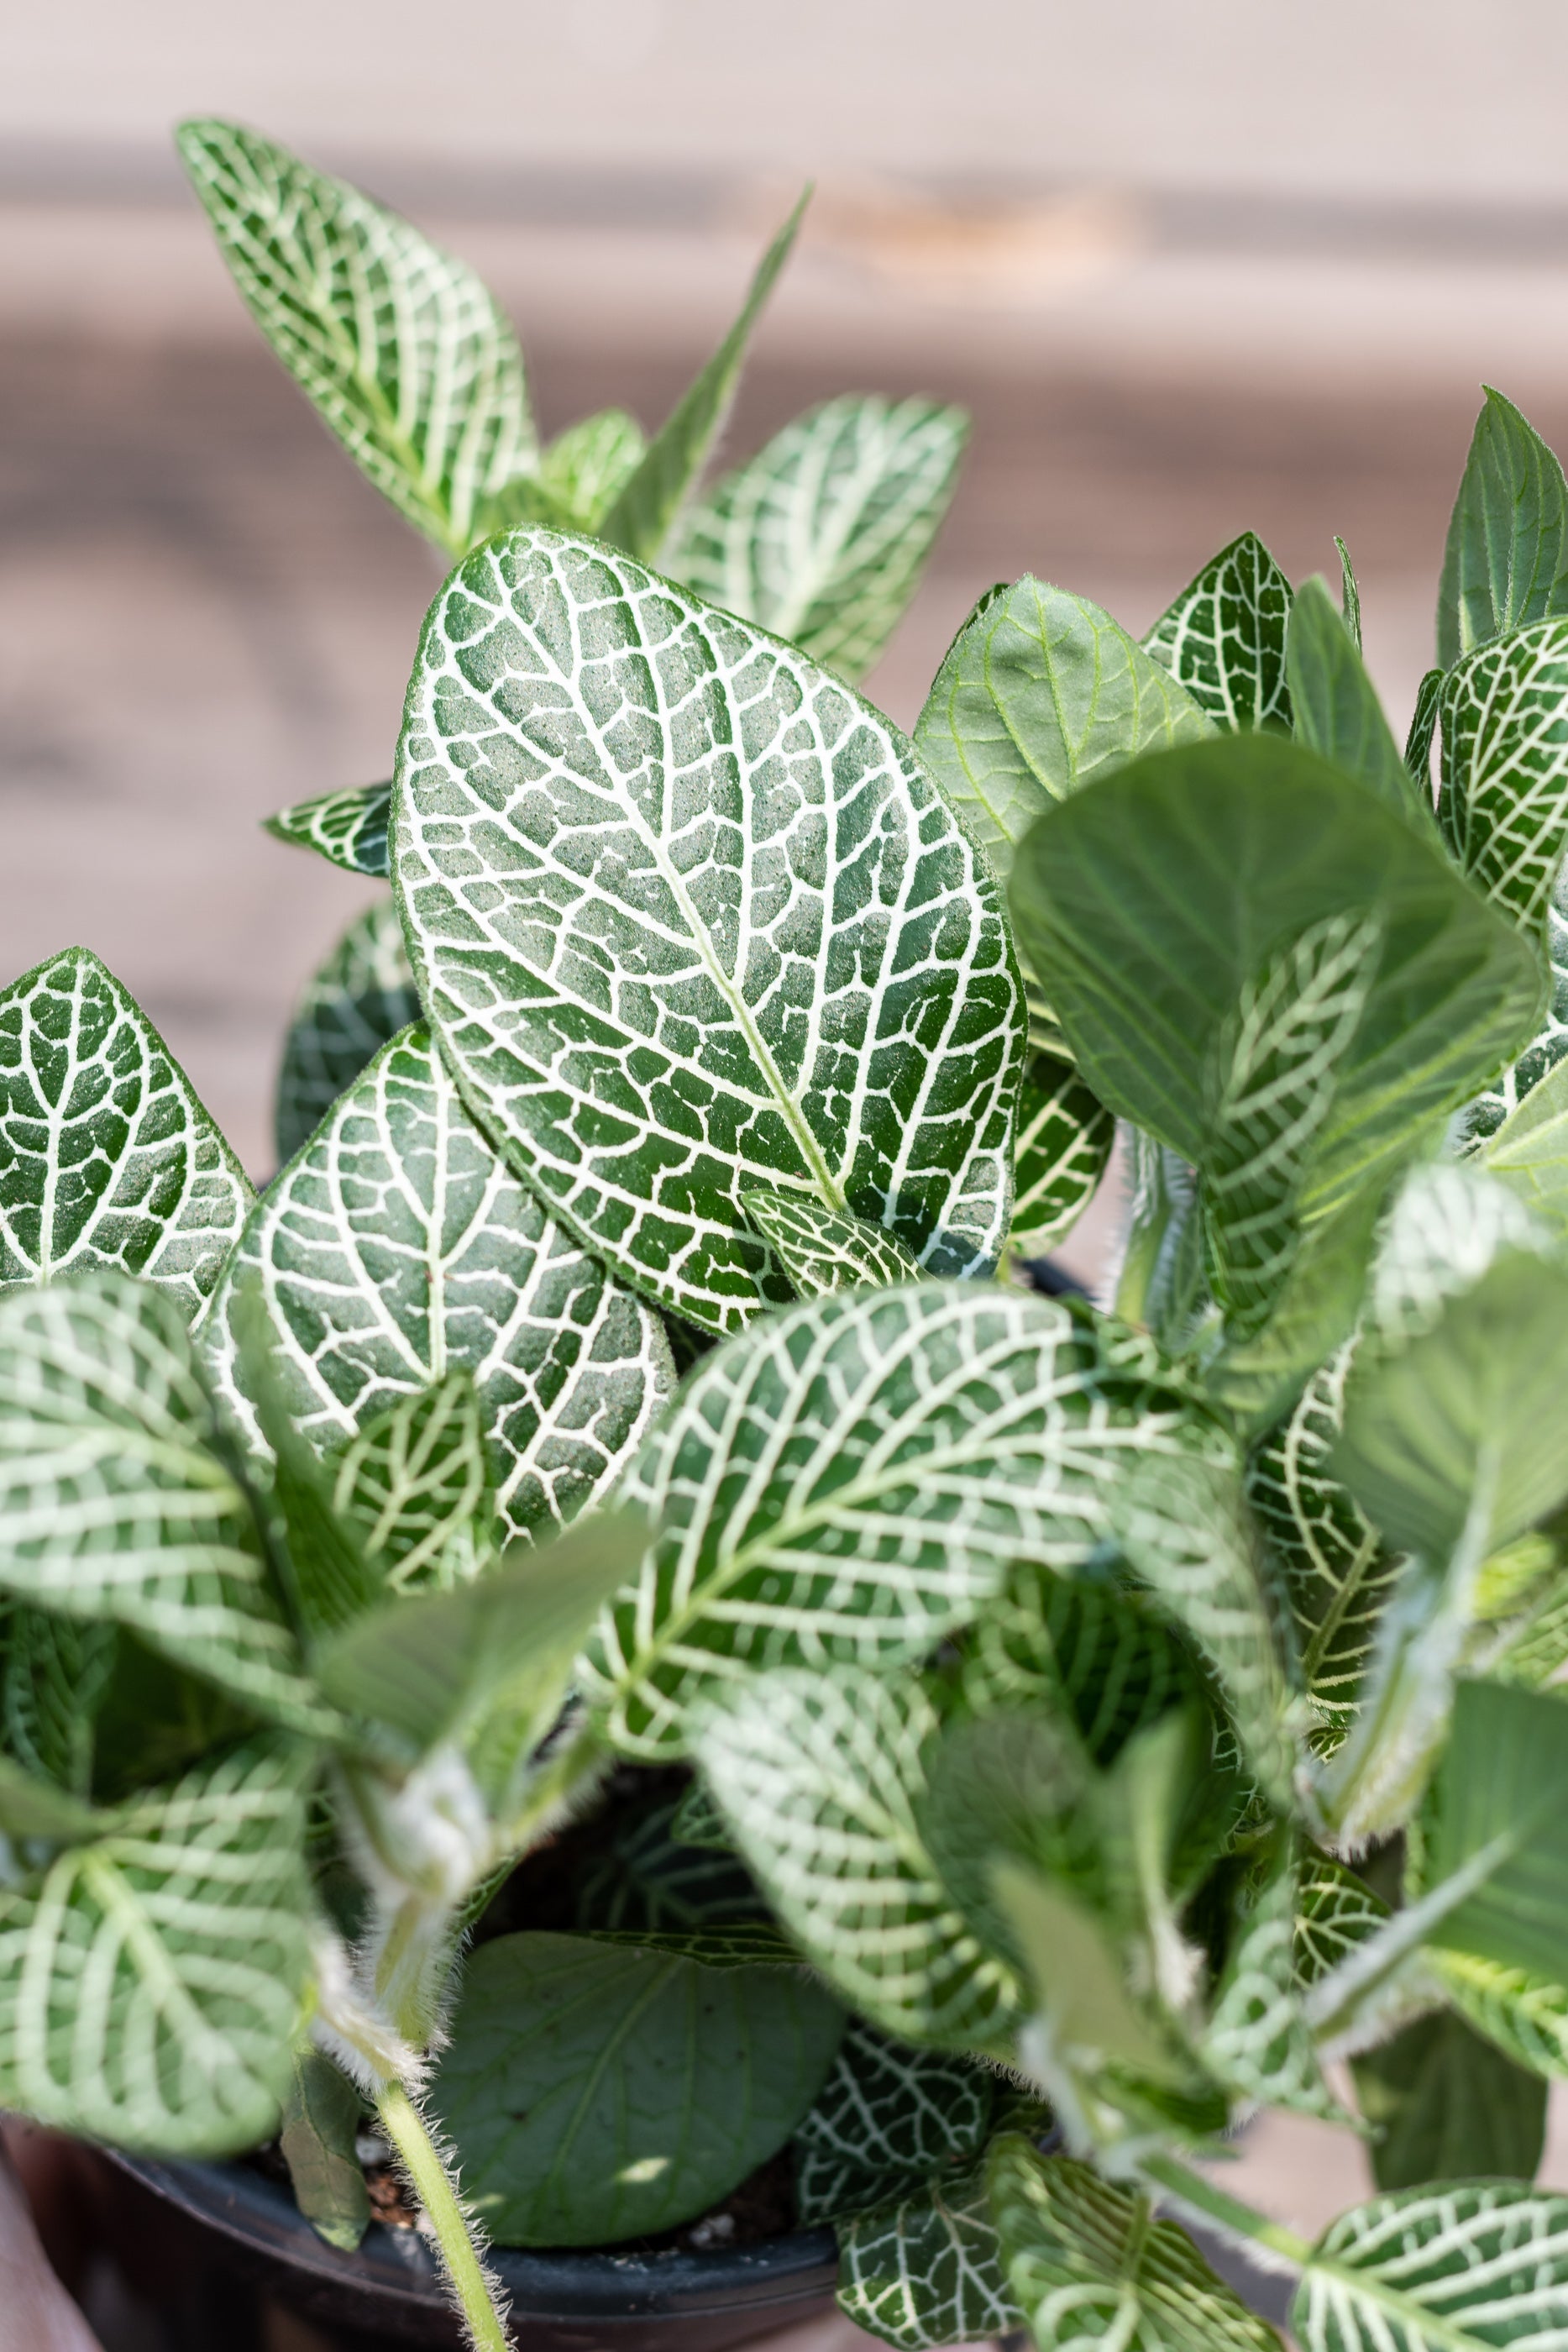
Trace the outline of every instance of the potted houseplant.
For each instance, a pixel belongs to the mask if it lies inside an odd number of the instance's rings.
[[[846,678],[894,615],[932,527],[817,530],[837,470],[820,422],[683,514],[739,339],[607,497],[533,455],[503,337],[454,264],[248,134],[193,125],[185,146],[263,325],[366,470],[458,556],[417,648],[393,781],[286,813],[278,828],[393,885],[392,908],[314,986],[289,1052],[287,1165],[258,1201],[137,1007],[89,955],[69,950],[0,998],[6,1107],[0,1218],[0,1590],[6,1597],[0,1790],[0,2101],[159,2159],[228,2156],[278,2138],[302,2208],[351,2281],[370,2128],[401,2175],[474,2343],[507,2340],[484,2246],[657,2248],[787,2150],[796,2218],[833,2228],[843,2308],[910,2351],[1027,2325],[1040,2347],[1265,2347],[1278,2340],[1161,2207],[1290,2273],[1294,2327],[1312,2346],[1437,2352],[1558,2341],[1568,2326],[1568,2200],[1534,2189],[1547,2079],[1568,2069],[1567,1653],[1568,1085],[1557,881],[1568,830],[1568,488],[1524,419],[1490,394],[1454,510],[1433,671],[1401,752],[1362,668],[1354,577],[1292,589],[1253,538],[1223,551],[1140,644],[1088,601],[1030,579],[984,598],[946,658],[911,746]],[[1231,2198],[1204,2162],[1259,2105],[1343,2116],[1347,2056],[1382,2192],[1309,2245]],[[1039,1297],[1009,1275],[1067,1228],[1098,1183],[1122,1122],[1132,1199],[1114,1301]]]

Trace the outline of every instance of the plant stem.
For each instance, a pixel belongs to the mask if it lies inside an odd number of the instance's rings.
[[[377,2091],[378,2116],[433,2226],[436,2242],[461,2313],[476,2352],[511,2352],[510,2337],[456,2192],[414,2102],[402,2084],[392,2081]]]
[[[1201,2174],[1168,2156],[1151,2156],[1142,2163],[1141,2171],[1152,2184],[1213,2222],[1228,2234],[1268,2250],[1298,2269],[1305,2267],[1313,2251],[1308,2242],[1228,2194]]]

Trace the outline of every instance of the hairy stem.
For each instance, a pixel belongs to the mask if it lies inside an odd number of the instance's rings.
[[[476,2352],[511,2352],[510,2337],[490,2278],[485,2268],[470,2224],[439,2153],[412,2097],[400,2083],[382,2086],[375,2096],[378,2116],[430,2221],[444,2268]]]

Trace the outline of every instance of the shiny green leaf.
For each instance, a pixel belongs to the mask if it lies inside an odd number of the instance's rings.
[[[1488,387],[1450,520],[1438,595],[1437,635],[1437,660],[1447,670],[1473,648],[1547,616],[1568,611],[1568,489],[1558,460],[1510,400]]]
[[[1291,599],[1291,585],[1261,541],[1249,531],[1223,549],[1195,578],[1144,637],[1144,647],[1186,690],[1217,727],[1228,731],[1272,727],[1289,730],[1292,715],[1286,671],[1287,635]]]

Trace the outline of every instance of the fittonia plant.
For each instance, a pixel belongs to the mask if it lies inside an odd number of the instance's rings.
[[[1028,2323],[1040,2347],[1196,2352],[1276,2341],[1155,2207],[1201,2216],[1300,2274],[1293,2325],[1314,2352],[1557,2346],[1568,2331],[1568,2200],[1534,2189],[1546,2085],[1568,2059],[1568,916],[1557,904],[1568,814],[1568,488],[1522,417],[1489,394],[1452,524],[1433,671],[1402,754],[1361,667],[1354,589],[1291,588],[1255,539],[1224,550],[1139,644],[1089,602],[1029,579],[984,599],[946,659],[911,746],[849,683],[908,593],[946,488],[957,428],[872,403],[818,411],[679,520],[756,307],[645,456],[622,419],[537,451],[511,335],[478,284],[393,219],[250,137],[204,124],[185,146],[247,294],[281,353],[377,483],[459,558],[419,644],[393,782],[291,812],[281,828],[394,887],[315,983],[285,1065],[286,1168],[258,1200],[141,1012],[89,954],[69,950],[0,998],[0,2096],[44,2121],[165,2155],[238,2152],[279,2134],[305,2210],[334,2243],[356,2243],[368,2211],[353,2140],[368,2107],[402,2158],[476,2344],[506,2341],[479,2244],[608,2244],[689,2222],[789,2147],[800,2218],[837,2228],[846,2310],[910,2352]],[[1203,2161],[1260,2105],[1342,2116],[1347,2057],[1382,2191],[1310,2245],[1234,2200]],[[1112,1304],[1035,1296],[1014,1270],[1071,1225],[1121,1126],[1131,1209]],[[530,1914],[528,1854],[552,1839],[567,1908]]]

